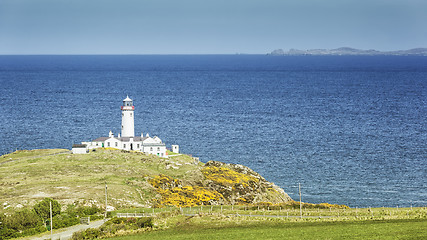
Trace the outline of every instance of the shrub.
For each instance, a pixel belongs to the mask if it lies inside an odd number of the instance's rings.
[[[94,239],[98,238],[101,234],[101,231],[98,229],[89,228],[84,231],[76,232],[72,235],[72,239],[75,240],[87,240]]]
[[[0,219],[3,224],[0,227],[0,239],[7,239],[20,237],[25,236],[32,235],[46,231],[42,221],[38,215],[32,210],[25,209],[14,213],[9,217],[4,216]]]
[[[20,236],[19,232],[13,229],[7,228],[5,227],[0,229],[0,239],[5,239],[16,238]]]
[[[130,227],[125,225],[126,224],[120,223],[118,224],[111,224],[103,225],[100,229],[103,235],[113,235],[117,233],[117,231],[122,230],[126,230],[130,229]]]
[[[154,227],[153,226],[153,218],[149,217],[143,217],[145,218],[141,218],[137,219],[136,224],[138,228]]]
[[[91,215],[90,218],[91,221],[99,220],[104,218],[104,215]]]
[[[82,217],[83,216],[89,216],[102,212],[102,209],[99,208],[95,206],[82,206],[76,207],[73,205],[69,205],[67,209],[67,213],[72,216],[78,216]]]
[[[53,229],[57,229],[72,226],[80,223],[80,221],[78,217],[72,216],[68,214],[62,214],[54,217],[53,218]]]
[[[121,230],[129,231],[136,230],[142,228],[153,227],[153,218],[149,217],[139,218],[120,218],[114,217],[108,221],[98,229],[88,229],[85,231],[74,233],[72,239],[75,240],[81,240],[92,239],[107,236],[111,236],[115,234]]]
[[[224,198],[222,194],[214,190],[211,190],[207,188],[198,186],[182,186],[179,180],[165,175],[161,174],[149,180],[149,182],[154,188],[155,186],[157,192],[161,194],[162,199],[158,200],[154,207],[162,207],[168,205],[170,206],[185,207],[201,205],[209,205],[212,201],[216,202]]]
[[[50,217],[50,201],[52,204],[52,216],[56,216],[56,215],[60,214],[61,208],[60,204],[57,201],[50,198],[46,198],[34,206],[34,209],[37,214],[43,219],[49,219]]]
[[[224,167],[207,166],[201,170],[206,179],[208,179],[220,185],[225,186],[231,186],[234,190],[236,186],[241,185],[245,188],[254,187],[259,180],[252,176],[245,174],[240,173],[228,168]]]
[[[34,235],[40,233],[45,232],[47,230],[45,226],[44,228],[44,225],[42,225],[32,228],[24,230],[20,235],[21,237]]]
[[[126,220],[126,218],[121,218],[115,217],[111,219],[106,223],[120,224],[123,224]]]
[[[34,211],[26,209],[16,212],[9,217],[4,218],[4,224],[7,228],[19,231],[22,231],[26,229],[33,228],[44,224],[43,223],[41,219],[40,219]]]

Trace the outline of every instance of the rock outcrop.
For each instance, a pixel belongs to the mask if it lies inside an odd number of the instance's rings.
[[[200,181],[184,184],[183,181],[164,175],[159,175],[148,180],[151,184],[161,196],[157,202],[157,206],[165,205],[184,206],[231,204],[248,204],[269,203],[276,204],[289,202],[293,200],[280,188],[274,184],[267,181],[260,175],[251,169],[245,166],[237,164],[230,164],[214,161],[210,161],[200,170],[204,177],[204,179]]]

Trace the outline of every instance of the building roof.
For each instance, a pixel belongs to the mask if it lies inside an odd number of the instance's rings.
[[[143,137],[138,136],[134,137],[120,137],[121,138],[115,137],[100,137],[93,140],[92,142],[103,142],[111,138],[117,139],[118,140],[122,142],[129,142],[130,140],[130,138],[133,138],[133,141],[136,142],[141,142],[147,139],[149,137]]]
[[[151,137],[143,137],[137,136],[135,137],[119,137],[121,138],[113,137],[100,137],[92,141],[93,142],[104,142],[109,139],[112,138],[113,138],[121,142],[130,142],[130,139],[133,138],[133,142],[142,142]],[[147,146],[165,146],[165,143],[159,142],[152,142],[150,143],[145,143],[142,145]],[[159,137],[158,139],[160,139]]]
[[[130,138],[133,138],[133,141],[136,142],[145,141],[143,140],[147,139],[147,137],[143,137],[137,136],[135,137],[127,137],[115,138],[123,142],[129,142],[130,140]]]
[[[86,148],[86,144],[74,144],[73,143],[72,148]]]
[[[165,143],[145,143],[142,145],[147,146],[165,146]]]
[[[91,142],[103,142],[111,137],[100,137],[96,139]]]
[[[128,97],[130,96],[128,96],[122,101],[131,101],[133,100]]]

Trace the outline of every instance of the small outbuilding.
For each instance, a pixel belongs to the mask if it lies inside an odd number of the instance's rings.
[[[73,144],[72,147],[72,153],[75,154],[84,154],[88,153],[87,146],[86,144]]]
[[[179,153],[179,145],[171,145],[172,149],[171,148],[172,152],[177,153]]]

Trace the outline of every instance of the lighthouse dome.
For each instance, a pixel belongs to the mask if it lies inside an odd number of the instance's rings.
[[[133,100],[128,97],[130,96],[128,96],[122,101],[131,101]]]

